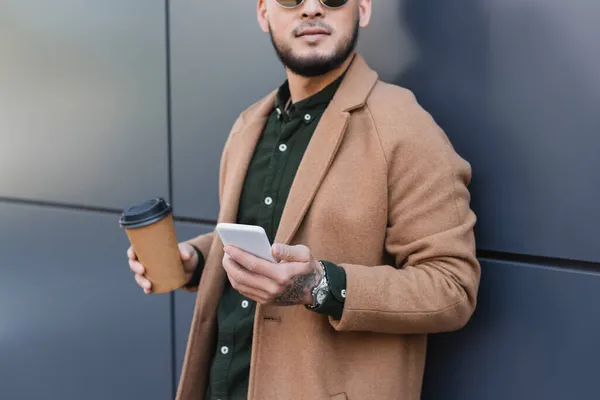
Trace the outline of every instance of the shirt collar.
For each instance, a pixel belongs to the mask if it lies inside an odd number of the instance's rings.
[[[310,97],[290,105],[289,111],[290,115],[293,115],[303,111],[327,104],[332,100],[337,90],[342,82],[346,72],[345,70],[344,73],[334,81],[317,93]],[[282,112],[284,112],[286,104],[290,98],[290,93],[288,79],[279,87],[275,101],[275,107]]]

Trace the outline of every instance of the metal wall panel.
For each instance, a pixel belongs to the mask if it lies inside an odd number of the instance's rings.
[[[357,48],[360,54],[364,57],[371,67],[377,71],[380,79],[389,82],[395,82],[401,74],[409,69],[418,58],[418,49],[408,22],[409,18],[413,18],[408,14],[410,10],[408,6],[411,1],[403,0],[373,2],[372,14],[370,26],[359,31],[359,40]]]
[[[176,381],[179,382],[182,367],[188,340],[190,326],[193,315],[196,297],[196,293],[191,293],[179,290],[175,294],[175,331],[176,371]],[[178,222],[176,228],[179,241],[187,240],[200,234],[212,231],[213,227],[205,225],[194,224]]]
[[[195,0],[183,0],[170,3],[171,37],[172,115],[174,191],[173,195],[179,216],[191,217],[215,221],[218,213],[218,173],[220,157],[225,140],[237,117],[242,111],[280,85],[284,79],[284,71],[277,60],[268,36],[261,31],[256,20],[256,2],[225,0],[209,2],[202,2]]]
[[[600,262],[600,247],[597,240],[600,235],[600,206],[600,169],[598,152],[600,148],[600,117],[598,113],[600,98],[600,3],[586,0],[568,1],[490,0],[491,41],[490,46],[490,123],[493,128],[486,146],[478,150],[482,170],[491,170],[479,200],[486,205],[482,215],[489,228],[480,235],[480,246],[498,250]]]
[[[450,334],[430,336],[423,400],[483,399],[488,400],[518,400],[541,399],[547,400],[592,399],[598,398],[597,361],[600,357],[600,350],[597,343],[600,336],[600,320],[595,317],[600,296],[600,273],[586,272],[523,264],[482,260],[483,275],[478,307],[474,317],[464,330]]]
[[[135,283],[126,261],[127,238],[117,225],[118,215],[83,212],[0,203],[0,366],[0,398],[14,400],[51,399],[71,400],[142,399],[164,400],[172,397],[170,306],[168,295],[145,296]]]
[[[0,197],[14,197],[120,209],[129,203],[155,196],[166,196],[168,192],[168,158],[166,88],[165,2],[161,0],[107,0],[95,2],[70,0],[53,0],[50,5],[46,0],[4,0],[0,5],[0,128]]]
[[[590,261],[600,261],[600,249],[595,240],[600,234],[600,210],[596,200],[600,195],[600,171],[597,154],[600,147],[600,119],[596,110],[600,101],[600,43],[597,39],[600,34],[600,4],[583,0],[573,2],[521,0],[465,0],[449,2],[438,0],[406,0],[399,3],[400,24],[404,24],[412,41],[412,64],[402,70],[395,81],[413,90],[419,100],[447,132],[459,153],[472,163],[474,173],[472,185],[473,207],[478,215],[477,237],[479,249]],[[373,49],[378,55],[377,62],[384,65],[386,56]]]

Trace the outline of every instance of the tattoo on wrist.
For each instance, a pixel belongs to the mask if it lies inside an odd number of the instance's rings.
[[[300,304],[301,300],[306,297],[311,295],[313,290],[323,277],[323,273],[317,265],[310,274],[293,277],[292,284],[287,286],[285,290],[276,300],[276,304],[283,306],[287,306]]]

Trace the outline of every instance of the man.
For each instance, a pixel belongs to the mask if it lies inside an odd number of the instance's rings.
[[[224,248],[217,234],[209,233],[180,244],[181,255],[191,280],[184,290],[198,290],[198,295],[177,400],[221,399],[285,400],[290,399],[419,399],[424,368],[427,334],[458,329],[467,323],[475,307],[480,271],[475,255],[473,229],[476,218],[469,206],[470,165],[456,154],[444,134],[408,90],[378,81],[377,75],[355,51],[359,28],[368,26],[371,14],[371,0],[258,0],[258,22],[269,35],[289,78],[281,87],[243,112],[234,124],[223,151],[220,172],[220,222],[233,222],[263,226],[273,244],[273,255],[280,263],[265,262],[235,248]],[[130,264],[140,286],[150,294],[151,285],[130,249]]]

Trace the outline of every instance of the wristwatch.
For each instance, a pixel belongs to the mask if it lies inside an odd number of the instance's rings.
[[[327,298],[329,294],[329,284],[327,276],[327,272],[325,267],[323,263],[319,261],[323,271],[323,276],[320,282],[314,287],[312,291],[312,295],[313,305],[307,305],[307,308],[311,309],[315,309],[319,307],[324,303]]]

